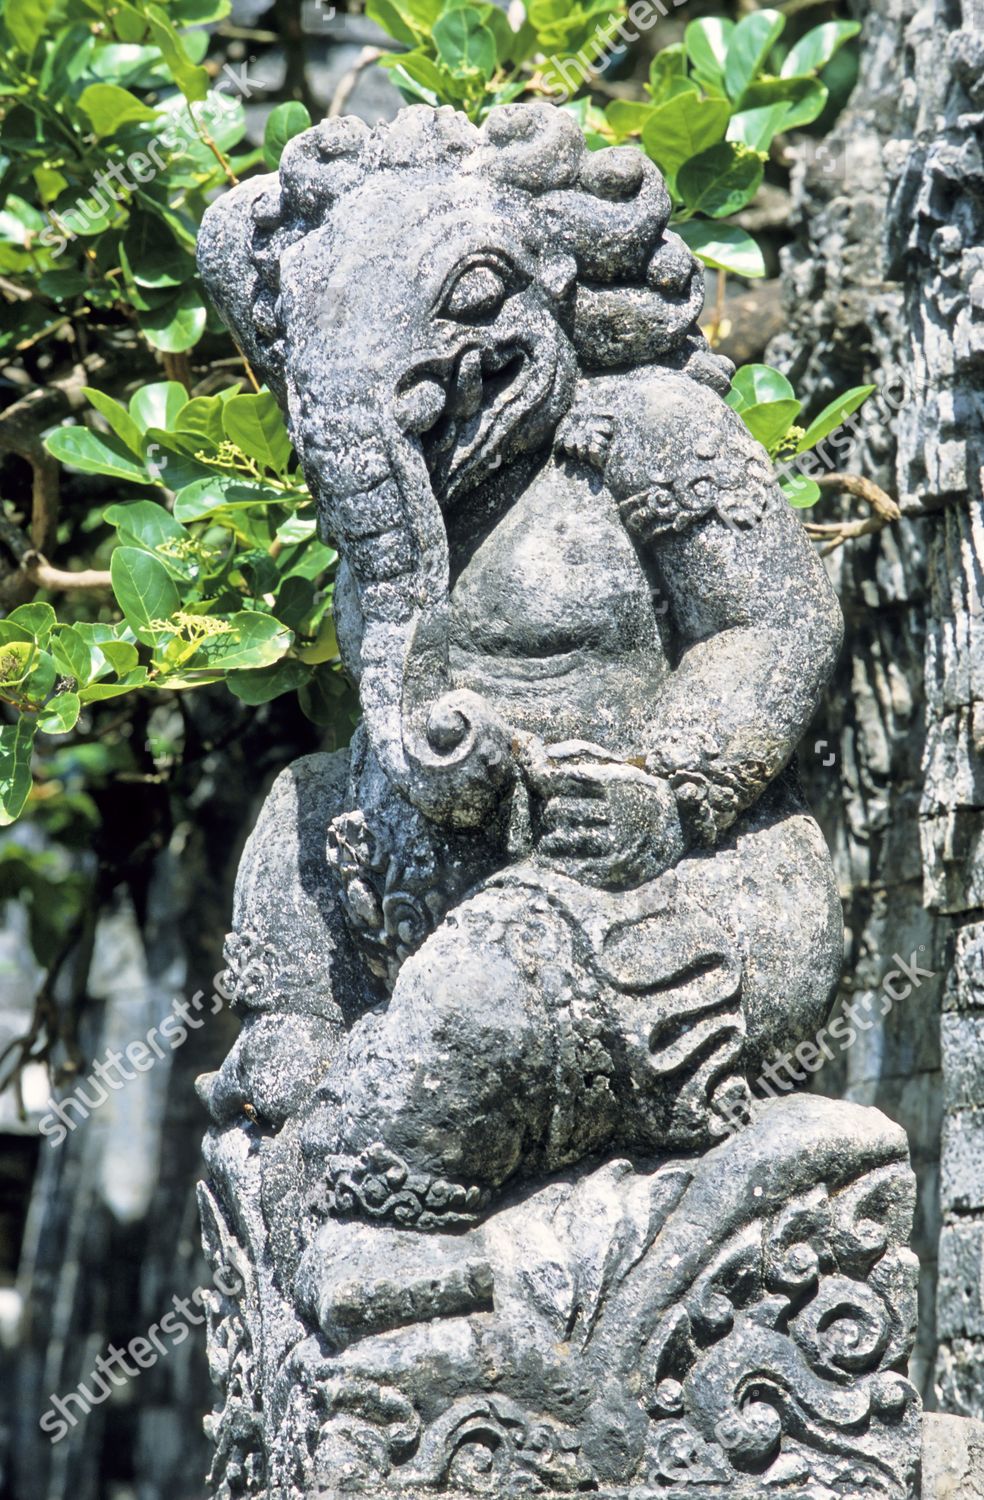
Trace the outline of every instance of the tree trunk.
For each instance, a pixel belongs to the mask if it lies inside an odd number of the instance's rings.
[[[981,813],[984,782],[976,757],[984,731],[980,576],[984,552],[981,509],[982,411],[980,379],[984,364],[984,178],[981,155],[984,90],[984,9],[979,2],[875,0],[859,12],[865,21],[859,83],[833,134],[803,160],[794,176],[799,235],[784,264],[787,327],[769,351],[813,408],[851,384],[876,383],[880,393],[860,413],[860,440],[847,466],[874,479],[899,499],[904,515],[895,527],[840,547],[828,560],[847,618],[847,642],[839,673],[801,758],[809,793],[836,855],[849,934],[845,1003],[870,995],[871,1026],[838,1064],[846,1096],[877,1104],[908,1128],[921,1192],[915,1242],[923,1267],[916,1375],[932,1405],[978,1417],[984,1410],[984,1300],[979,1289],[984,1243],[984,860]],[[895,1004],[899,958],[916,974],[907,998]],[[819,1090],[834,1093],[831,1077],[820,1075]]]

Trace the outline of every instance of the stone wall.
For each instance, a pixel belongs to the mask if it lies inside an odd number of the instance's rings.
[[[771,355],[816,402],[849,385],[873,380],[890,399],[864,408],[863,439],[847,466],[874,478],[899,499],[905,518],[893,531],[850,543],[829,560],[848,620],[848,650],[816,730],[838,756],[836,771],[806,749],[803,772],[837,858],[849,934],[847,999],[879,988],[897,953],[934,971],[901,1006],[893,1007],[843,1063],[843,1084],[849,1096],[878,1103],[909,1130],[921,1197],[916,1246],[924,1265],[918,1371],[929,1387],[936,1341],[934,1302],[939,1320],[938,1399],[947,1410],[983,1410],[980,1229],[975,1217],[984,1205],[984,1150],[974,1132],[984,1091],[984,1063],[972,978],[982,897],[981,678],[981,499],[984,276],[981,140],[983,13],[977,0],[955,5],[877,0],[858,12],[865,20],[859,84],[831,139],[796,175],[800,234],[785,264],[788,326]]]

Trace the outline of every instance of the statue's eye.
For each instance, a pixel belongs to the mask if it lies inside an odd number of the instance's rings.
[[[460,276],[446,296],[442,310],[443,316],[464,320],[476,320],[492,316],[498,312],[507,295],[507,289],[502,275],[488,265],[479,265],[467,270]]]

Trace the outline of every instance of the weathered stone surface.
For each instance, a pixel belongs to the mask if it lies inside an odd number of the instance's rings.
[[[971,1419],[938,1413],[927,1413],[924,1419],[922,1489],[922,1500],[980,1500],[984,1495],[984,1423]]]
[[[981,1340],[965,1338],[954,1338],[941,1344],[937,1368],[937,1381],[940,1403],[944,1410],[965,1417],[974,1417],[980,1405],[981,1393],[984,1388],[984,1347]]]
[[[941,1024],[941,1038],[944,1069],[944,1101],[949,1110],[984,1105],[984,1079],[981,1068],[981,1058],[984,1053],[984,1014],[944,1014]]]
[[[802,231],[785,267],[787,328],[769,351],[813,409],[841,388],[865,381],[879,392],[858,415],[853,450],[835,466],[866,474],[898,498],[906,515],[899,527],[839,550],[829,564],[848,618],[852,645],[812,733],[837,746],[839,774],[824,774],[805,756],[807,788],[833,849],[855,953],[892,951],[923,901],[929,909],[931,966],[944,969],[963,921],[977,917],[982,901],[981,703],[984,662],[981,610],[984,407],[981,402],[982,106],[982,14],[979,0],[854,0],[851,11],[864,21],[858,85],[821,152],[805,152],[793,189]],[[894,1037],[885,1029],[879,1102],[908,1127],[917,1158],[929,1163],[940,1141],[928,1107],[911,1117],[893,1103],[900,1062]],[[941,1218],[927,1169],[920,1181],[929,1242],[918,1246],[929,1295]],[[913,1015],[911,1039],[922,1033],[929,1050],[939,1019],[933,994]],[[931,1318],[920,1324],[919,1369],[931,1370],[936,1350]],[[958,981],[947,1000],[964,1007],[982,1002]],[[928,1069],[921,1077],[925,1095],[939,1094],[941,1079]],[[881,901],[889,921],[871,920]]]
[[[658,171],[632,148],[589,153],[570,115],[543,105],[496,109],[479,130],[451,110],[407,109],[388,127],[333,119],[290,142],[277,175],[235,188],[207,214],[198,253],[210,293],[282,403],[327,535],[344,557],[334,599],[343,661],[359,683],[364,718],[347,763],[310,761],[283,776],[246,851],[229,946],[231,988],[244,1030],[223,1068],[200,1083],[212,1120],[201,1206],[209,1256],[239,1270],[241,1291],[213,1296],[211,1356],[224,1401],[214,1418],[213,1493],[305,1498],[321,1491],[486,1493],[649,1490],[760,1495],[763,1482],[811,1496],[916,1495],[920,1402],[905,1377],[916,1317],[912,1176],[904,1133],[873,1108],[773,1095],[760,1070],[823,1027],[842,960],[842,920],[825,845],[788,768],[833,669],[842,623],[830,586],[762,451],[722,399],[729,371],[699,335],[700,269],[667,224],[670,203]]]
[[[984,1212],[984,1183],[981,1172],[981,1163],[984,1158],[984,1108],[955,1111],[944,1119],[941,1188],[941,1201],[944,1213]]]
[[[939,1331],[942,1338],[966,1336],[984,1338],[984,1225],[977,1223],[963,1224],[957,1223],[944,1227],[940,1239],[939,1283],[940,1287],[940,1314]]]

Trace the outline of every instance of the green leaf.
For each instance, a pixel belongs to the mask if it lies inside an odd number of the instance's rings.
[[[271,615],[255,611],[241,611],[231,616],[228,621],[233,630],[228,634],[218,634],[206,638],[185,665],[186,670],[203,668],[242,669],[270,666],[286,653],[293,641],[293,633]]]
[[[409,47],[415,47],[420,37],[401,13],[401,9],[391,0],[367,0],[365,11],[366,17],[377,24],[390,36]]]
[[[126,640],[133,633],[125,622],[113,624],[102,622],[83,622],[77,621],[72,628],[89,648],[92,658],[92,678],[104,676],[110,665],[109,659],[105,654],[107,649],[121,643],[126,643],[132,649],[132,643]]]
[[[156,640],[161,622],[176,613],[180,606],[178,591],[170,575],[162,563],[145,551],[134,547],[122,546],[115,549],[111,557],[110,568],[114,593],[128,624],[139,640],[151,645]]]
[[[784,436],[799,414],[802,405],[797,399],[785,399],[754,404],[740,408],[739,415],[752,436],[771,452]]]
[[[605,118],[608,125],[619,139],[641,133],[653,113],[654,105],[624,100],[613,100],[605,108]]]
[[[765,77],[757,80],[746,89],[741,102],[742,111],[783,102],[792,103],[815,97],[817,90],[824,88],[816,78],[795,78]]]
[[[3,22],[20,51],[28,58],[32,57],[37,46],[47,29],[49,17],[58,4],[58,0],[6,0],[2,14]]]
[[[483,23],[481,13],[469,5],[464,5],[444,13],[435,23],[432,34],[439,55],[444,64],[455,73],[476,73],[487,82],[495,71],[497,56],[495,37],[489,28]]]
[[[176,85],[189,103],[202,101],[206,98],[209,87],[209,75],[205,68],[193,64],[179,34],[162,9],[153,5],[147,5],[144,10],[154,43],[160,50]]]
[[[20,695],[19,691],[39,656],[39,649],[33,639],[25,641],[19,640],[5,640],[0,650],[0,696],[6,699]]]
[[[864,385],[849,389],[826,406],[811,423],[797,445],[795,452],[802,453],[812,448],[840,425],[861,406],[876,389],[875,385]]]
[[[654,109],[643,131],[642,140],[646,152],[668,176],[673,177],[684,164],[724,138],[731,112],[725,100],[703,99],[692,93],[680,94]]]
[[[723,84],[728,45],[736,25],[730,20],[719,17],[709,17],[692,21],[687,25],[684,35],[684,44],[696,74],[701,78],[719,85]]]
[[[156,289],[182,285],[194,275],[195,269],[194,257],[162,233],[160,221],[148,213],[131,213],[131,219],[120,248],[121,260],[135,284],[140,287]]]
[[[147,470],[157,483],[177,492],[213,471],[208,464],[194,458],[194,452],[202,448],[201,440],[187,433],[170,432],[160,428],[149,427],[145,435],[145,462]]]
[[[19,628],[24,631],[41,646],[45,646],[51,633],[58,621],[55,612],[50,604],[38,601],[18,606],[7,615],[6,622]]]
[[[802,89],[797,98],[788,104],[785,118],[782,124],[782,130],[787,132],[810,123],[821,115],[827,103],[829,92],[825,84],[816,79],[790,80],[790,82],[808,85]]]
[[[185,352],[194,346],[204,333],[207,317],[207,311],[195,287],[189,284],[181,290],[177,296],[154,310],[140,313],[138,317],[139,324],[149,343],[163,352],[170,353]]]
[[[96,40],[83,21],[62,29],[54,44],[48,50],[38,81],[38,91],[41,96],[53,101],[62,98],[83,73],[89,71]]]
[[[821,489],[814,480],[804,475],[790,471],[779,473],[779,483],[785,497],[790,505],[796,508],[808,508],[814,505],[821,496]]]
[[[733,378],[730,390],[725,398],[727,404],[740,413],[743,409],[759,403],[795,399],[795,393],[788,379],[776,368],[760,363],[750,363],[740,367]]]
[[[62,624],[58,626],[52,635],[49,648],[60,676],[71,678],[79,686],[84,686],[88,681],[92,673],[92,658],[90,649],[79,633],[71,626]]]
[[[34,719],[22,715],[14,725],[6,725],[0,728],[0,826],[7,826],[19,817],[26,803],[32,787],[31,760],[36,728]]]
[[[674,225],[674,231],[682,238],[705,265],[748,278],[764,277],[766,270],[761,250],[750,234],[736,226],[694,219]]]
[[[294,137],[311,127],[311,117],[305,106],[297,100],[290,100],[276,106],[267,119],[263,141],[263,156],[266,166],[271,170],[277,170],[285,146]]]
[[[686,50],[682,42],[662,48],[651,61],[647,90],[653,103],[661,104],[683,91],[697,92],[697,84],[688,77],[688,60]]]
[[[789,131],[809,123],[822,113],[828,98],[828,91],[825,85],[816,78],[790,78],[766,77],[754,82],[745,92],[742,98],[742,109],[733,116],[732,127],[729,131],[729,138],[742,139],[734,127],[734,121],[740,120],[756,111],[780,105],[787,106],[781,121],[781,131]]]
[[[103,43],[96,51],[86,71],[98,79],[129,87],[149,88],[170,80],[157,48],[152,46],[143,46],[132,43]]]
[[[176,493],[173,512],[175,519],[185,523],[198,520],[217,511],[242,509],[274,503],[283,503],[283,494],[261,483],[237,476],[216,474],[187,485]]]
[[[98,474],[146,485],[151,482],[143,468],[117,439],[100,436],[81,426],[56,428],[45,440],[45,447],[52,456],[68,466],[83,472]]]
[[[687,161],[678,171],[676,179],[677,190],[690,212],[701,212],[713,218],[723,217],[739,211],[753,198],[762,181],[764,170],[762,158],[739,143],[725,141],[713,146]]]
[[[806,33],[791,49],[783,63],[781,73],[783,77],[792,77],[817,72],[828,62],[845,42],[859,33],[861,29],[860,23],[853,21],[830,21],[817,26]]]
[[[136,647],[130,642],[115,640],[102,642],[100,648],[106,660],[115,672],[121,676],[130,672],[138,665],[138,652]]]
[[[36,653],[19,691],[19,695],[40,707],[51,692],[57,679],[57,671],[53,657],[45,651],[36,648]]]
[[[145,385],[135,392],[129,403],[129,414],[141,434],[145,434],[150,427],[168,429],[172,427],[178,414],[189,404],[187,391],[181,383],[174,381],[164,381]]]
[[[68,301],[87,291],[90,285],[88,279],[82,272],[67,269],[44,272],[38,279],[38,289],[45,295],[59,301]]]
[[[760,71],[785,26],[785,17],[776,10],[763,9],[743,17],[736,25],[728,41],[725,65],[725,84],[729,97],[739,103],[745,90]]]
[[[298,700],[304,714],[315,724],[323,728],[331,728],[338,724],[341,708],[339,699],[345,697],[346,685],[340,673],[323,666],[312,674],[308,682],[299,689]]]
[[[176,434],[189,434],[200,440],[198,447],[217,449],[225,438],[223,422],[223,408],[225,403],[219,395],[208,397],[197,397],[187,402],[173,419],[173,428]]]
[[[257,705],[271,701],[285,693],[299,689],[311,676],[311,669],[302,662],[291,659],[283,659],[270,666],[251,670],[235,670],[230,672],[226,684],[232,693],[243,702],[249,705]]]
[[[276,399],[270,392],[261,392],[255,395],[243,395],[234,397],[225,404],[222,411],[225,436],[251,458],[278,473],[284,473],[290,461],[291,446]]]
[[[492,32],[495,40],[498,63],[503,64],[508,60],[514,64],[522,62],[531,53],[535,46],[535,32],[527,25],[519,31],[514,31],[504,10],[494,3],[484,3],[475,7],[483,22]]]
[[[382,58],[379,63],[391,73],[394,82],[404,96],[434,106],[438,105],[449,97],[449,87],[452,83],[451,76],[421,50]]]
[[[276,536],[285,547],[309,539],[317,534],[317,520],[313,517],[294,515],[277,527]]]
[[[105,418],[111,429],[127,448],[138,457],[142,456],[141,437],[140,430],[131,416],[122,405],[104,393],[92,387],[83,387],[83,393],[95,409]]]
[[[94,83],[85,88],[77,101],[78,108],[87,116],[97,136],[109,136],[127,124],[149,122],[156,118],[157,112],[127,90],[110,83]]]
[[[127,674],[124,679],[116,683],[99,682],[91,684],[79,693],[82,704],[97,701],[102,701],[118,697],[148,684],[148,673],[146,667],[141,667]]]
[[[784,102],[737,112],[731,117],[726,139],[738,142],[757,152],[768,153],[773,139],[784,127],[790,108],[789,104]]]
[[[120,543],[153,552],[169,544],[188,543],[189,535],[183,526],[179,524],[163,506],[152,501],[135,501],[125,504],[115,504],[104,510],[103,519],[116,528]],[[161,558],[170,571],[181,577],[189,576],[189,567],[173,565],[170,558]]]
[[[39,731],[51,735],[67,733],[75,727],[79,717],[81,705],[79,695],[74,692],[63,692],[50,699],[44,707],[39,716],[37,726]]]
[[[5,645],[11,642],[25,643],[30,645],[34,645],[34,635],[32,631],[19,627],[8,619],[2,619],[0,623],[0,646]]]
[[[289,576],[280,580],[276,593],[276,616],[286,625],[297,632],[305,632],[305,627],[319,609],[323,612],[326,602],[319,599],[318,592],[310,579],[296,576]],[[334,655],[338,654],[336,646]]]

